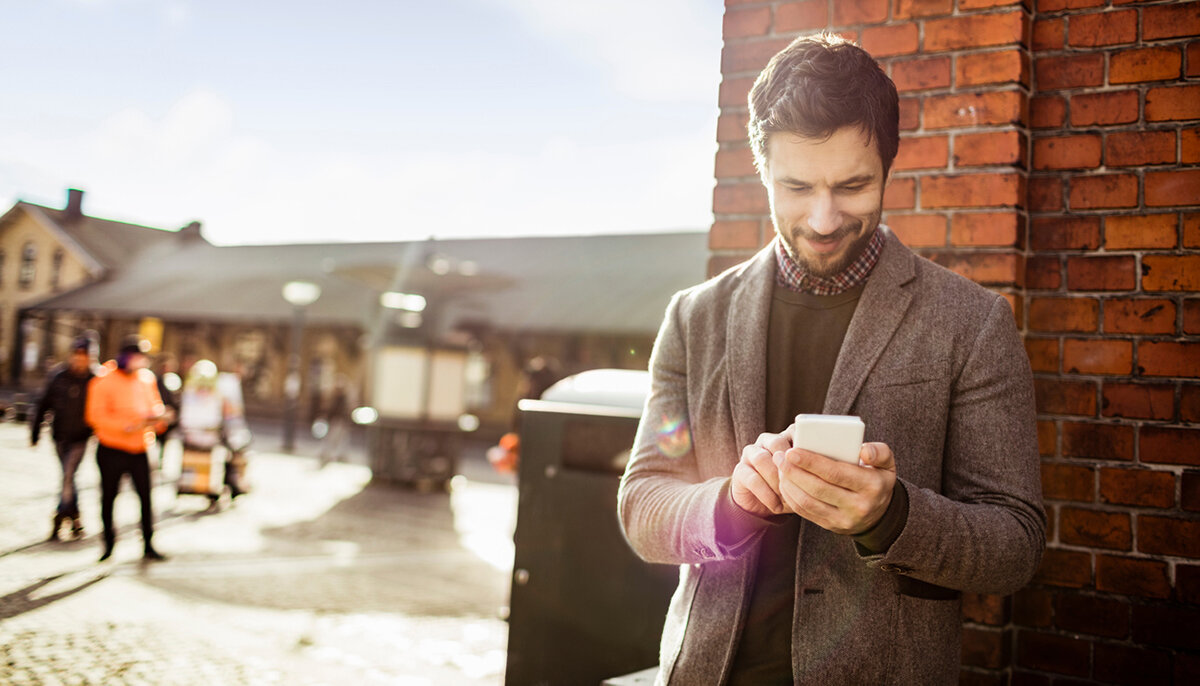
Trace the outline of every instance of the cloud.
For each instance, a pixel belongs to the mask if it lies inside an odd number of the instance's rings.
[[[573,52],[579,57],[608,71],[617,87],[631,96],[649,100],[713,101],[719,81],[722,3],[711,0],[573,0],[477,0],[507,9],[545,39]]]

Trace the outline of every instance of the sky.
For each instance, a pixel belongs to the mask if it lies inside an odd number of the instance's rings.
[[[717,0],[107,0],[0,0],[6,27],[6,65],[0,105],[0,213],[18,200],[62,208],[68,187],[85,190],[84,211],[89,215],[172,229],[200,220],[206,238],[221,245],[532,235],[594,234],[708,229],[711,211],[723,1]]]

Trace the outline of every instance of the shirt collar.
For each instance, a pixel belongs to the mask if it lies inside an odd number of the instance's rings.
[[[838,295],[864,282],[877,263],[885,242],[883,233],[877,226],[870,240],[860,256],[842,271],[830,277],[821,277],[811,274],[794,260],[787,252],[781,239],[776,238],[776,259],[778,267],[776,271],[776,280],[778,284],[790,290],[817,295]]]

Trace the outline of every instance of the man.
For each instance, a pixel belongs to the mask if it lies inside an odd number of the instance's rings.
[[[172,415],[160,399],[154,374],[148,369],[147,343],[133,336],[123,343],[115,360],[105,363],[102,372],[91,382],[86,403],[86,420],[93,428],[98,439],[97,458],[101,479],[101,510],[104,529],[104,551],[100,561],[107,560],[112,554],[116,538],[113,516],[113,506],[123,475],[129,474],[141,502],[141,523],[145,560],[165,560],[152,546],[153,517],[148,449],[153,446],[156,426],[172,421]]]
[[[960,592],[1011,593],[1032,578],[1045,545],[1031,372],[1006,299],[912,254],[880,222],[883,193],[899,142],[896,88],[865,51],[832,36],[798,39],[771,60],[750,91],[749,137],[769,200],[777,238],[753,259],[672,298],[651,359],[652,386],[618,499],[622,526],[633,549],[647,561],[680,564],[680,579],[663,631],[658,684],[957,684],[960,655]],[[866,427],[858,465],[792,447],[791,422],[801,412],[860,416]]]
[[[93,376],[90,338],[80,337],[73,341],[67,363],[51,375],[31,420],[31,445],[37,447],[43,421],[48,410],[53,416],[51,430],[62,472],[60,498],[54,518],[50,540],[58,540],[60,527],[69,522],[74,539],[83,538],[84,531],[80,521],[75,476],[92,431],[83,418],[88,385]]]

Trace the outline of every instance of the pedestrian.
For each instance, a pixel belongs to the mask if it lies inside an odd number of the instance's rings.
[[[1011,593],[1026,583],[1038,567],[1045,540],[1031,368],[1005,298],[911,253],[881,221],[883,194],[898,147],[898,98],[894,84],[864,50],[836,36],[798,38],[772,58],[749,92],[749,139],[767,196],[777,237],[752,259],[672,298],[649,362],[653,381],[618,498],[622,527],[635,552],[648,561],[682,566],[662,636],[658,684],[956,684],[960,667],[961,592]],[[794,445],[793,418],[800,414],[856,415],[866,426],[857,461],[844,462]]]
[[[182,385],[178,375],[179,366],[175,356],[169,353],[163,353],[156,360],[153,369],[156,379],[156,386],[163,404],[170,410],[173,417],[172,421],[158,424],[156,428],[156,442],[159,447],[157,458],[160,469],[164,461],[167,443],[178,424],[178,415],[180,407],[179,393]]]
[[[235,499],[243,492],[244,452],[250,441],[250,434],[244,421],[240,380],[235,374],[220,373],[216,364],[209,360],[199,360],[190,368],[182,392],[178,426],[182,436],[183,450],[183,465],[177,489],[179,493],[207,494],[214,509],[225,486],[229,487],[231,498]],[[219,464],[223,464],[223,476],[218,477]]]
[[[356,398],[348,376],[338,373],[325,416],[326,430],[319,447],[319,463],[322,467],[332,461],[345,461],[345,452],[348,446],[352,412]]]
[[[61,366],[51,374],[31,419],[31,445],[37,447],[46,412],[52,413],[51,433],[62,470],[62,482],[50,540],[58,540],[60,528],[69,521],[73,538],[83,538],[84,531],[80,518],[75,477],[92,432],[84,417],[85,406],[89,382],[93,379],[92,341],[82,335],[72,342],[67,363]]]
[[[124,340],[115,359],[104,363],[102,370],[90,383],[86,405],[86,419],[95,432],[98,442],[96,455],[101,479],[101,511],[104,530],[104,552],[99,560],[104,561],[112,555],[117,533],[113,521],[113,507],[123,476],[128,473],[140,500],[144,558],[148,560],[166,559],[152,546],[153,516],[148,450],[154,445],[156,430],[173,420],[172,412],[162,403],[153,372],[148,369],[148,343],[135,336]]]

